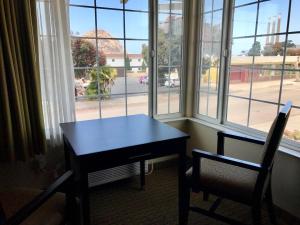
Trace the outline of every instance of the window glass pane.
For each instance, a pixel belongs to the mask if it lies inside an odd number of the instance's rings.
[[[159,12],[166,13],[182,14],[183,12],[183,1],[181,0],[158,0],[158,8]]]
[[[235,0],[235,6],[239,6],[245,4],[258,2],[259,1],[251,0]]]
[[[247,126],[248,111],[249,105],[249,100],[242,99],[233,97],[229,97],[228,100],[227,120],[227,121],[241,125]]]
[[[123,23],[123,12],[118,10],[97,9],[97,15],[98,33],[98,37],[103,38],[112,38],[110,37],[117,38],[124,38]]]
[[[70,0],[69,2],[70,4],[79,5],[85,5],[94,6],[94,0]]]
[[[285,35],[279,35],[275,36],[271,35],[273,36],[262,37],[258,37],[256,40],[256,44],[251,49],[251,51],[255,57],[254,58],[254,63],[256,68],[262,68],[260,67],[271,69],[281,69],[283,65],[283,63],[284,57],[283,57],[285,42]]]
[[[70,22],[70,29],[71,35],[76,36],[83,36],[88,32],[93,31],[95,28],[95,13],[94,9],[88,8],[78,7],[74,7],[70,6],[69,10]]]
[[[247,65],[252,64],[253,57],[251,56],[260,54],[260,52],[261,46],[260,48],[256,45],[258,44],[254,44],[254,38],[241,38],[237,39],[233,39],[232,42],[232,50],[231,48],[232,54],[231,61],[231,65]]]
[[[182,63],[182,43],[180,39],[178,40],[171,41],[170,46],[170,55],[171,53],[170,60],[170,65],[173,66],[180,66]]]
[[[279,70],[273,71],[275,70],[263,70],[255,69],[253,70],[252,81],[252,98],[255,99],[272,102],[276,104],[278,103],[280,87],[281,80],[281,76],[282,72]]]
[[[178,91],[172,90],[170,93],[170,100],[169,100],[171,104],[170,105],[170,112],[168,113],[176,113],[180,111],[180,92]]]
[[[169,13],[170,11],[170,0],[159,0],[158,3],[158,12],[161,13]]]
[[[160,114],[173,113],[180,112],[181,78],[182,52],[183,16],[182,18],[183,10],[183,1],[165,0],[159,0],[158,3],[159,8],[157,36],[157,62],[158,66],[157,75],[157,87],[158,91],[157,96],[157,113]]]
[[[97,6],[101,7],[114,8],[123,9],[123,4],[121,0],[98,0],[96,1]]]
[[[203,93],[202,90],[199,94],[199,110],[198,108],[199,114],[204,115],[208,115],[208,110],[207,106],[208,108],[207,102],[208,104],[208,96],[207,92],[204,91]]]
[[[233,95],[236,96],[249,98],[250,94],[250,84],[253,68],[252,70],[252,66],[231,66],[229,76],[230,76],[229,83],[229,95]]]
[[[286,1],[278,0],[273,0],[269,1],[261,2],[260,5],[258,23],[257,34],[272,34],[277,33],[286,32],[287,23],[288,11],[289,3],[288,5]]]
[[[223,0],[205,0],[204,2],[203,0],[204,8],[204,12],[206,12],[219,9],[223,8]]]
[[[157,86],[159,91],[164,91],[168,88],[166,87],[165,86],[165,82],[169,79],[169,75],[171,71],[171,68],[167,66],[159,66],[157,73]]]
[[[97,84],[96,79],[97,81],[97,77],[94,77],[96,68],[85,68],[81,69],[74,69],[75,77],[75,97],[91,96],[90,97],[98,96],[98,91]]]
[[[300,5],[300,1],[296,0],[292,0],[291,11],[290,18],[289,29],[290,33],[292,31],[300,31],[299,17]]]
[[[158,91],[157,96],[157,113],[158,115],[163,114],[168,114],[169,112],[169,92],[167,91]]]
[[[102,97],[101,102],[101,117],[104,118],[114,117],[121,116],[125,116],[126,114],[126,108],[125,97],[122,95],[106,95]]]
[[[76,120],[78,121],[94,119],[98,119],[99,117],[99,101],[98,97],[89,97],[87,98],[76,98],[75,104],[76,116]]]
[[[148,115],[148,94],[136,94],[134,95],[130,95],[127,97],[128,111],[128,115],[139,114],[143,114]]]
[[[277,114],[277,110],[278,106],[273,104],[269,104],[255,101],[251,101],[250,111],[249,122],[249,127],[256,129],[261,131],[268,132]]]
[[[148,13],[136,12],[127,12],[125,13],[126,23],[126,38],[146,39],[148,39]]]
[[[199,74],[200,78],[199,80],[200,84],[199,101],[199,110],[200,114],[216,118],[217,116],[218,87],[219,80],[220,66],[221,43],[222,25],[222,11],[218,11],[210,13],[202,14],[203,21],[202,26],[202,38],[203,40],[199,54],[201,58],[200,59],[200,69]],[[222,7],[223,1],[206,1],[205,4],[215,4],[217,8]]]
[[[217,116],[217,111],[218,97],[216,91],[214,94],[213,90],[208,96],[208,113],[207,115],[213,118],[216,118]]]
[[[148,93],[149,85],[148,80],[149,82],[148,72],[148,68],[142,66],[142,62],[141,61],[141,65],[129,68],[126,72],[127,76],[127,92],[130,93]],[[137,61],[137,59],[132,59],[135,60]],[[133,61],[131,62],[134,63]]]
[[[291,140],[296,141],[299,143],[300,143],[300,109],[292,108],[288,122],[286,126],[286,128],[284,132],[284,137],[285,137]]]
[[[215,41],[221,41],[221,37],[222,33],[221,35],[222,27],[222,11],[218,11],[213,13],[212,24],[211,33],[212,31],[212,40]]]
[[[130,0],[128,1],[127,1],[125,5],[125,9],[138,10],[148,11],[148,0]]]
[[[205,41],[210,41],[214,38],[211,37],[213,36],[212,29],[212,16],[213,14],[211,13],[207,13],[203,15],[202,32],[202,40]]]
[[[97,52],[95,44],[95,39],[85,39],[73,38],[71,41],[71,47],[74,67],[78,69],[79,68],[93,67],[97,65]]]
[[[124,73],[125,68],[123,67],[114,68],[112,67],[105,67],[106,71],[107,69],[107,74],[110,74],[113,79],[111,84],[110,86],[110,90],[108,90],[108,94],[114,95],[119,94],[124,94],[125,92],[125,80]]]
[[[165,77],[165,81],[163,85],[163,86],[167,87],[172,88],[180,89],[180,70],[181,72],[180,67],[170,67],[168,73],[165,74],[164,79]],[[172,91],[174,91],[173,89]]]
[[[295,71],[291,70],[293,71],[285,71],[284,74],[282,88],[281,103],[284,104],[288,101],[291,100],[293,104],[294,105],[300,107],[300,71]]]
[[[235,8],[234,10],[233,29],[233,37],[239,37],[243,36],[254,35],[255,33],[255,28],[257,12],[257,4],[253,4],[255,5],[249,5],[241,7]]]
[[[290,34],[288,35],[288,39],[286,49],[285,68],[286,69],[300,70],[300,33],[298,34]]]

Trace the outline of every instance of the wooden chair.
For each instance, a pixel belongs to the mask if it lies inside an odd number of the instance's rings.
[[[269,131],[266,141],[258,140],[228,132],[218,131],[218,141],[217,150],[218,154],[214,154],[196,149],[192,150],[193,160],[193,166],[187,172],[187,180],[188,186],[186,190],[185,210],[185,220],[187,225],[189,210],[206,215],[230,224],[243,224],[240,222],[214,212],[220,203],[222,198],[227,198],[231,200],[246,204],[251,206],[253,224],[258,225],[261,223],[261,212],[262,200],[266,198],[271,221],[272,223],[276,223],[273,207],[271,185],[271,178],[275,152],[278,148],[290,113],[292,104],[289,101],[281,110],[274,121]],[[260,164],[224,156],[224,137],[243,141],[263,145],[263,156]],[[204,200],[208,200],[208,193],[218,196],[217,200],[214,202],[209,210],[205,210],[201,208],[190,206],[189,200],[190,196],[190,190],[197,193],[201,191],[204,193]]]
[[[72,190],[74,186],[73,179],[73,171],[67,171],[45,190],[44,191],[32,189],[26,189],[22,188],[5,190],[0,190],[0,225],[51,225],[74,224],[79,224],[80,219],[79,212],[79,203],[76,201],[74,193]],[[64,190],[65,194],[57,192]]]

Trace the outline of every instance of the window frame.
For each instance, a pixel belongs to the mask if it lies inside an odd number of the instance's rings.
[[[199,113],[200,82],[201,64],[201,46],[202,44],[200,35],[201,35],[203,19],[202,16],[202,4],[198,3],[198,12],[200,12],[199,18],[197,22],[197,45],[195,79],[195,87],[194,96],[195,94],[194,102],[193,117],[206,124],[211,124],[212,127],[222,127],[233,130],[258,138],[264,138],[267,136],[267,132],[259,130],[243,125],[228,121],[227,119],[229,92],[229,86],[230,78],[229,80],[231,57],[233,26],[234,11],[233,9],[235,0],[230,0],[228,1],[224,1],[222,19],[222,34],[220,62],[220,71],[217,107],[217,116],[214,118]],[[283,138],[281,144],[282,146],[293,150],[300,151],[300,143],[296,141],[287,138]],[[289,3],[287,27],[285,31],[280,33],[285,36],[285,42],[284,51],[286,51],[286,44],[288,35],[296,32],[289,32],[288,30],[291,11],[291,0],[287,1]],[[280,83],[280,89],[278,93],[280,99],[282,92],[282,81],[284,72],[289,70],[284,68],[284,66],[280,70],[281,74]],[[282,105],[279,101],[277,104],[277,113]],[[284,65],[286,54],[283,54],[283,64]],[[246,99],[248,100],[255,99],[250,96]],[[256,3],[260,2],[265,2],[265,0],[261,0]],[[256,102],[264,102],[263,100],[259,100]],[[299,109],[300,107],[296,106],[292,107]],[[254,37],[260,36],[255,33]],[[253,2],[242,5],[248,5]],[[249,113],[247,118],[249,121]],[[296,33],[300,35],[300,32]],[[276,33],[272,35],[278,34]]]

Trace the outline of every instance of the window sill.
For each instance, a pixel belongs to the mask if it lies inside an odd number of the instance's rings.
[[[210,128],[223,131],[227,130],[241,133],[250,137],[263,139],[265,138],[260,135],[254,136],[246,132],[241,132],[243,131],[236,129],[231,128],[233,127],[227,127],[229,126],[213,123],[212,123],[199,119],[191,117],[179,117],[181,118],[176,118],[162,119],[159,121],[163,122],[182,121],[190,121],[201,124]],[[300,151],[286,147],[287,146],[280,146],[278,150],[279,151],[283,153],[287,154],[294,157],[300,158]]]

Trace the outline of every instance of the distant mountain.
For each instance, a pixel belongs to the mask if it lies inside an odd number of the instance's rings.
[[[123,53],[123,47],[120,41],[116,40],[108,39],[114,37],[109,33],[104,30],[97,30],[97,33],[98,37],[103,38],[109,38],[107,39],[103,39],[99,40],[98,45],[99,50],[103,51],[105,55],[106,54]],[[95,30],[87,32],[83,35],[84,37],[95,38],[96,36],[96,32]],[[95,39],[86,39],[86,40],[91,42],[92,43],[96,46]]]

